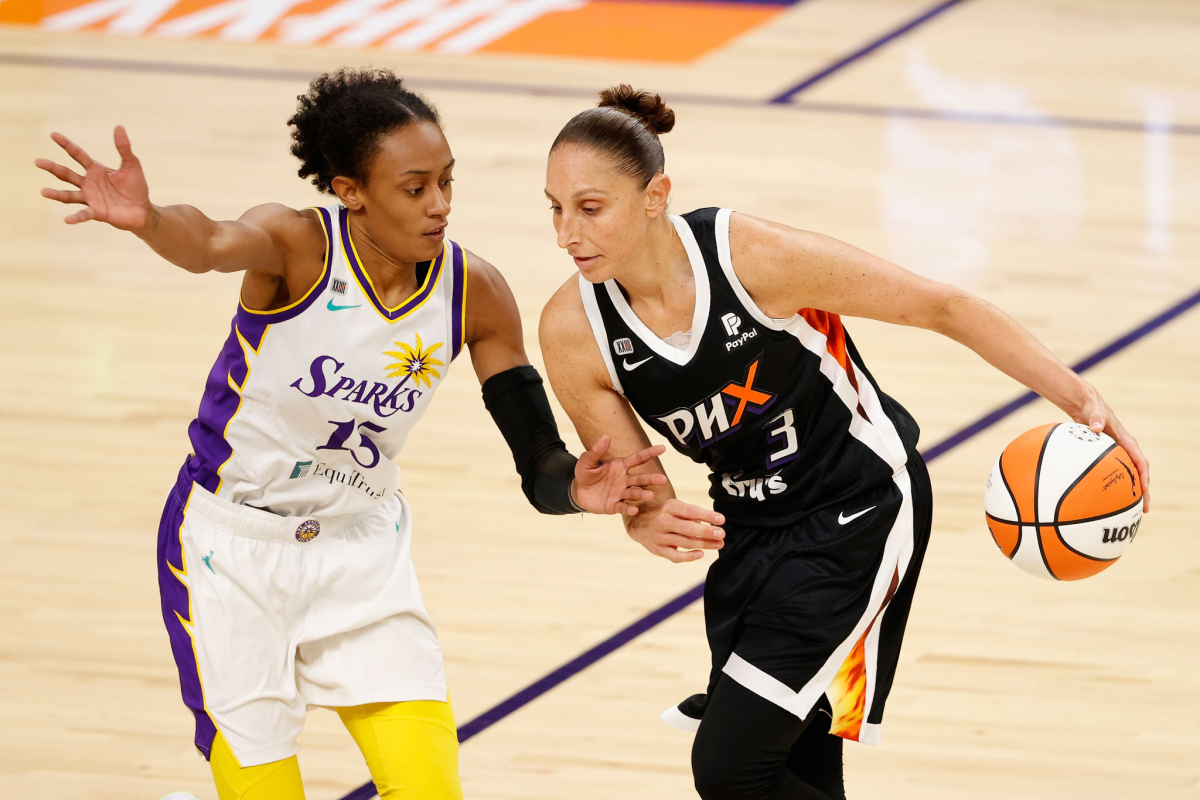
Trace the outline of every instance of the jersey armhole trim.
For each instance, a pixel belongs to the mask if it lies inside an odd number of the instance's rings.
[[[608,350],[607,334],[602,316],[595,295],[595,287],[581,275],[578,277],[581,297],[585,311],[603,360],[608,371],[613,389],[623,396],[625,395],[611,356]]]
[[[466,344],[465,337],[466,306],[468,275],[468,261],[465,249],[456,243],[452,241],[453,255],[453,287],[451,301],[452,309],[451,313],[452,323],[451,331],[452,351],[452,361],[458,356]]]
[[[763,312],[752,299],[733,268],[730,241],[730,222],[733,209],[721,208],[715,217],[715,233],[719,263],[727,281],[743,306],[759,323],[772,330],[779,331],[787,330],[801,317],[798,311],[782,322],[778,322]]]
[[[322,293],[330,278],[333,254],[332,219],[328,210],[322,207],[312,207],[318,213],[326,243],[324,257],[323,269],[317,279],[299,299],[281,308],[269,310],[257,310],[249,308],[239,298],[238,315],[244,314],[251,315],[248,319],[253,319],[260,322],[277,323],[289,320],[297,316],[309,307],[314,299]]]

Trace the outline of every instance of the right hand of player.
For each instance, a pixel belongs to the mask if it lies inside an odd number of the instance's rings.
[[[676,563],[692,561],[703,558],[703,549],[719,549],[723,546],[724,532],[719,526],[725,522],[724,516],[709,509],[684,503],[676,498],[671,498],[661,505],[650,509],[644,509],[636,516],[626,518],[628,535],[652,553]]]
[[[148,188],[140,162],[132,151],[127,133],[121,125],[114,130],[114,141],[121,158],[121,165],[117,170],[111,169],[94,160],[79,146],[60,133],[52,133],[50,137],[68,153],[84,170],[83,175],[48,159],[36,159],[35,165],[76,188],[72,190],[44,188],[41,193],[43,197],[67,204],[83,204],[85,208],[64,218],[67,224],[75,224],[91,220],[105,222],[119,229],[138,233],[152,222],[154,211],[148,195]]]
[[[1150,501],[1149,482],[1149,463],[1136,440],[1118,419],[1112,409],[1099,394],[1095,388],[1085,382],[1087,388],[1086,399],[1078,413],[1072,415],[1075,421],[1089,426],[1093,432],[1104,432],[1126,451],[1138,472],[1142,486],[1143,500],[1143,513],[1148,513]]]

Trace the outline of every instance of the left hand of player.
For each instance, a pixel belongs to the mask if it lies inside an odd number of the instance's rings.
[[[639,509],[630,502],[651,500],[656,495],[646,487],[668,483],[666,475],[655,473],[630,474],[631,470],[654,459],[665,451],[665,446],[659,445],[644,449],[627,457],[603,461],[612,440],[606,434],[578,458],[575,470],[575,478],[571,486],[573,500],[583,510],[591,513],[636,515]]]

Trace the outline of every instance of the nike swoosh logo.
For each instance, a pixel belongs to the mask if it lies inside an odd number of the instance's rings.
[[[361,306],[361,304],[351,305],[335,305],[331,297],[327,304],[327,308],[331,311],[335,311],[348,309],[357,308]]]
[[[631,364],[627,359],[623,359],[623,366],[626,371],[632,371],[652,359],[654,357],[652,356]]]
[[[845,516],[841,513],[839,513],[838,521],[839,525],[845,525],[854,520],[862,516],[877,507],[875,505],[849,516]]]

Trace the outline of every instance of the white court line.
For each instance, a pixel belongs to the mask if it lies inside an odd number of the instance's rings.
[[[417,50],[456,30],[464,25],[504,7],[510,0],[460,0],[437,13],[429,16],[419,23],[387,40],[384,44],[385,49],[396,51],[409,52]]]
[[[517,0],[492,13],[491,15],[441,42],[435,50],[442,53],[459,54],[472,53],[507,34],[549,13],[579,9],[586,5],[586,0]]]
[[[395,5],[361,20],[334,38],[331,43],[338,47],[359,48],[366,47],[402,27],[422,18],[447,4],[448,0],[404,0]]]

